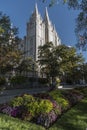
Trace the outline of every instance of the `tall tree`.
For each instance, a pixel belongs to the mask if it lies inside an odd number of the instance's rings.
[[[9,71],[10,71],[19,63],[21,56],[21,54],[19,50],[18,49],[19,39],[17,35],[18,33],[18,29],[16,27],[12,27],[11,22],[9,16],[4,15],[6,14],[0,13],[0,73],[4,74],[8,72]]]
[[[47,75],[47,77],[51,77],[52,78],[52,82],[56,77],[60,77],[66,74],[67,73],[71,73],[73,68],[76,67],[83,62],[83,60],[82,55],[76,53],[76,49],[72,47],[68,47],[64,45],[60,45],[56,47],[55,46],[54,47],[52,43],[48,43],[44,45],[39,47],[39,58],[38,56],[39,60],[38,61],[40,65],[41,71]]]
[[[55,56],[55,48],[51,42],[49,43],[48,43],[44,45],[39,47],[39,54],[38,58],[39,60],[38,61],[40,66],[41,72],[47,76],[49,79],[51,76],[52,79],[52,83],[54,79],[55,76],[56,78],[59,73],[59,63],[61,60],[59,57]]]

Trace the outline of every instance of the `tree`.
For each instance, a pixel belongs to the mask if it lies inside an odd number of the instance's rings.
[[[26,58],[21,60],[21,62],[20,62],[18,67],[16,69],[18,73],[19,71],[20,75],[22,72],[32,72],[36,70],[36,63],[31,59],[33,58],[28,57]]]
[[[53,81],[56,77],[62,77],[66,75],[67,74],[72,73],[72,69],[75,67],[76,67],[83,62],[83,60],[82,55],[76,53],[76,49],[72,47],[68,47],[64,45],[55,46],[54,47],[52,43],[48,43],[44,45],[39,47],[39,57],[38,55],[39,60],[38,60],[42,73],[45,73],[48,78],[51,77],[52,79],[52,83]]]
[[[69,6],[70,7],[77,8],[79,3],[80,2],[82,1],[74,0],[60,0],[62,1],[58,0],[49,0],[48,4],[49,6],[50,7],[54,5],[59,2],[62,2],[63,4],[67,3]],[[41,0],[43,3],[48,1],[46,0]]]
[[[41,72],[41,73],[45,74],[49,79],[51,76],[52,80],[52,84],[54,79],[59,73],[59,68],[58,70],[59,66],[59,62],[62,60],[60,58],[55,56],[55,48],[51,42],[49,43],[48,43],[44,45],[39,47],[39,54],[38,58],[39,60],[38,61],[40,66]]]
[[[18,45],[20,42],[20,41],[17,35],[18,33],[18,29],[16,27],[12,27],[11,22],[9,17],[2,13],[0,13],[0,74],[6,74],[8,72],[12,71],[14,67],[15,67],[19,64],[21,56],[21,53],[18,49]]]
[[[74,76],[73,75],[72,77],[74,68],[78,68],[79,65],[83,63],[84,59],[83,60],[82,55],[77,53],[75,48],[73,47],[69,47],[64,45],[60,45],[62,46],[57,47],[56,53],[61,57],[62,61],[60,66],[60,70],[61,80],[62,78],[63,82],[66,82],[67,78],[67,75],[71,81],[72,78],[72,84],[74,80],[73,81]]]
[[[73,68],[72,73],[71,75],[67,75],[70,77],[68,79],[72,80],[70,81],[78,84],[83,84],[87,83],[87,63],[83,63],[78,66]]]

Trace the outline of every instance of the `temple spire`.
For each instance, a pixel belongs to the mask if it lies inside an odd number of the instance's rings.
[[[34,11],[36,15],[38,14],[38,10],[37,3],[35,5],[35,11]]]
[[[45,20],[49,22],[49,17],[47,8],[46,6],[45,13]]]

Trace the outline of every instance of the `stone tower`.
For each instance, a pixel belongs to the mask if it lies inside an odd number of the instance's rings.
[[[36,3],[34,11],[31,16],[27,24],[27,31],[26,29],[27,33],[26,36],[25,51],[25,53],[26,51],[25,56],[29,57],[28,56],[33,58],[36,61],[38,58],[38,47],[41,45],[43,45],[48,42],[52,42],[53,44],[57,46],[57,45],[61,44],[61,42],[60,38],[59,38],[54,26],[52,24],[49,18],[48,12],[46,7],[44,19],[43,20],[39,12],[38,11],[37,5]]]

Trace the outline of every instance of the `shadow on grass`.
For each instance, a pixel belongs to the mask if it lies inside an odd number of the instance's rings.
[[[0,130],[9,130],[9,128],[5,127],[0,127]]]
[[[51,130],[86,130],[87,126],[87,98],[84,99],[70,110],[66,113],[58,120],[57,121],[51,128],[48,129]]]
[[[37,125],[33,123],[28,122],[17,119],[4,114],[0,113],[0,130],[45,130],[45,128],[41,126]]]

